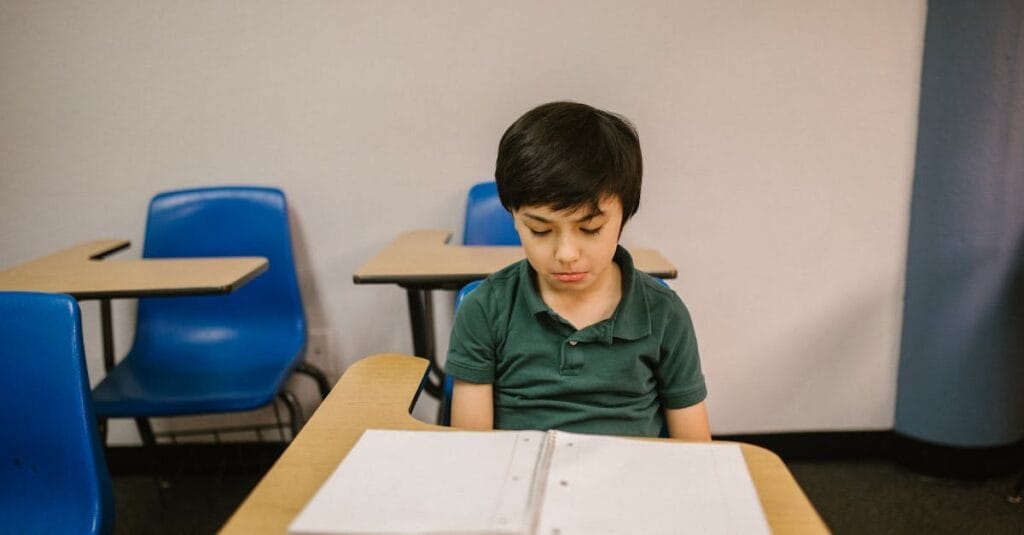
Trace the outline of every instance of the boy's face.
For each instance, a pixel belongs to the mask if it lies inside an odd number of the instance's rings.
[[[616,195],[603,197],[595,209],[589,206],[575,207],[556,212],[547,206],[532,205],[519,208],[513,214],[515,225],[521,239],[529,263],[537,273],[539,290],[557,293],[582,291],[601,286],[618,271],[611,268],[622,225],[622,204]]]

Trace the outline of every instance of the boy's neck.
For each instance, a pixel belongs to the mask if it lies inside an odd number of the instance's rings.
[[[582,329],[611,317],[622,298],[622,272],[618,263],[612,262],[601,278],[595,281],[586,288],[578,291],[559,289],[544,284],[535,277],[534,282],[541,299],[555,312],[570,323],[578,330]]]

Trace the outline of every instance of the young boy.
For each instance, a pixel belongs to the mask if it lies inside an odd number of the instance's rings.
[[[495,273],[465,298],[456,314],[445,371],[455,379],[451,413],[452,426],[469,429],[559,429],[576,432],[657,437],[666,422],[670,437],[708,441],[710,434],[704,401],[706,390],[690,315],[676,294],[651,277],[636,270],[628,252],[617,244],[624,224],[638,210],[643,166],[637,133],[624,118],[579,103],[556,102],[534,108],[511,125],[500,140],[495,175],[501,203],[511,212],[527,258]]]

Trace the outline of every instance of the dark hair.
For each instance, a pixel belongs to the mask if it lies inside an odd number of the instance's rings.
[[[608,195],[616,195],[623,205],[623,224],[638,210],[642,178],[642,159],[638,136],[632,124],[625,118],[584,104],[569,102],[552,102],[534,108],[515,121],[504,133],[499,144],[495,175],[499,196],[506,209],[513,211],[523,206],[540,205],[559,210],[587,205],[596,208],[600,200]]]

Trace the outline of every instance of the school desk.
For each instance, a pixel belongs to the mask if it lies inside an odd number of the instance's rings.
[[[329,395],[284,452],[223,527],[222,534],[282,534],[350,450],[366,429],[431,430],[447,430],[451,428],[424,423],[413,418],[410,413],[429,371],[427,360],[406,355],[381,354],[367,357],[350,366]],[[770,526],[776,534],[812,534],[829,533],[823,522],[780,458],[768,450],[748,444],[740,445]],[[424,486],[424,499],[429,499],[431,488]]]
[[[441,289],[456,290],[472,281],[482,279],[508,265],[525,257],[520,246],[468,246],[447,244],[453,234],[445,230],[418,230],[402,234],[359,269],[353,276],[355,284],[397,284],[406,290],[413,337],[413,352],[429,361],[433,373],[442,378],[443,372],[437,362],[431,291]],[[629,249],[637,269],[663,279],[671,279],[677,276],[677,269],[656,250],[641,248]],[[439,380],[428,378],[425,390],[437,398],[440,392]]]
[[[268,269],[267,259],[260,257],[243,257],[107,260],[103,258],[129,247],[130,242],[126,240],[97,240],[81,244],[0,272],[0,290],[52,292],[69,294],[79,300],[100,299],[104,360],[105,370],[114,366],[114,354],[110,302],[111,298],[128,298],[230,293]]]

